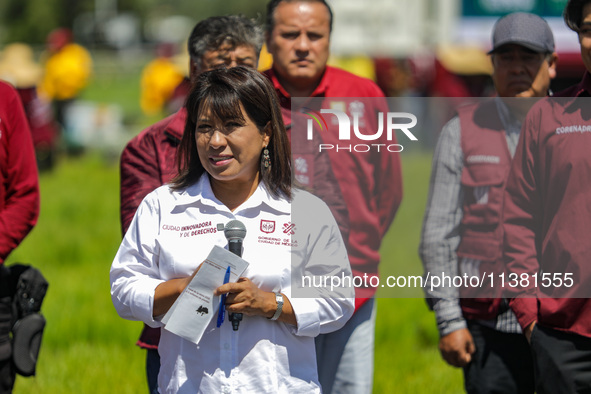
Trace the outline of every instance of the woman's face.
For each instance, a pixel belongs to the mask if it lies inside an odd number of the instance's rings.
[[[258,183],[261,150],[269,144],[270,136],[264,132],[260,131],[241,105],[239,105],[244,119],[219,119],[213,115],[209,109],[205,108],[197,119],[196,130],[195,134],[197,150],[201,163],[205,170],[211,177],[213,182],[233,183],[237,187],[242,183],[251,188],[254,182]]]

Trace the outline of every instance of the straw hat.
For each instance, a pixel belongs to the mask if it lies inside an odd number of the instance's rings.
[[[34,61],[33,52],[30,46],[22,43],[14,43],[6,46],[0,55],[0,78],[9,82],[16,87],[21,88],[36,86],[41,80],[43,72],[42,67]]]
[[[490,75],[492,72],[492,65],[489,57],[481,47],[467,45],[463,46],[459,45],[446,45],[438,48],[437,53],[437,57],[445,69],[455,74],[464,75],[474,75],[483,74]]]

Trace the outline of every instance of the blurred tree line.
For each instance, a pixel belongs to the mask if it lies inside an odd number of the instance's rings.
[[[268,0],[25,0],[1,0],[0,5],[0,44],[16,41],[26,42],[32,44],[42,44],[50,31],[58,27],[73,28],[80,17],[85,16],[84,21],[92,19],[94,28],[100,27],[102,22],[123,13],[135,15],[143,23],[150,18],[177,15],[185,16],[198,21],[213,15],[240,14],[256,18],[264,24],[265,6]]]

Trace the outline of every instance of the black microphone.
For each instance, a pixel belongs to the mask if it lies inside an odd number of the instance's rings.
[[[246,235],[246,228],[244,224],[238,220],[230,220],[226,225],[224,229],[224,234],[228,241],[229,251],[240,257],[241,257],[242,253],[242,243]],[[233,330],[236,331],[238,330],[240,322],[243,317],[242,313],[230,313],[229,318],[232,323]]]

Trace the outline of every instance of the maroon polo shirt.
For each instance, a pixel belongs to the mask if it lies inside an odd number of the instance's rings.
[[[4,263],[9,254],[20,244],[36,223],[39,213],[39,197],[38,174],[31,133],[19,95],[12,86],[4,82],[0,82],[0,264]]]
[[[523,328],[535,320],[540,324],[555,329],[591,337],[591,265],[589,261],[591,254],[591,239],[589,235],[591,213],[591,75],[586,73],[581,83],[560,93],[556,96],[539,101],[530,111],[525,119],[507,184],[504,207],[505,259],[508,273],[529,276],[529,285],[522,289],[511,289],[511,306]],[[541,280],[544,273],[558,274],[564,280],[564,273],[570,274],[575,286],[545,287]],[[537,288],[532,275],[538,274]]]
[[[328,150],[333,170],[338,180],[344,200],[349,212],[349,233],[347,250],[354,275],[368,278],[364,281],[370,284],[371,278],[377,278],[380,259],[379,249],[383,238],[393,220],[402,198],[402,179],[399,153],[379,152],[374,151],[363,153]],[[377,112],[389,112],[383,93],[373,81],[334,67],[327,67],[318,85],[310,97],[324,97],[322,108],[331,108],[331,103],[339,102],[350,116],[350,104],[356,102],[355,98],[374,98],[363,101],[363,117],[367,122],[367,130],[377,131]],[[291,96],[281,85],[273,69],[264,72],[272,81],[279,96],[282,108],[291,109]],[[370,286],[356,288],[356,308],[376,293],[376,288]],[[321,135],[324,143],[335,145],[344,145],[338,138],[338,127],[328,124],[329,130]],[[357,140],[353,137],[347,144],[367,144],[368,141]],[[396,144],[396,139],[389,141],[378,141],[387,144]]]

